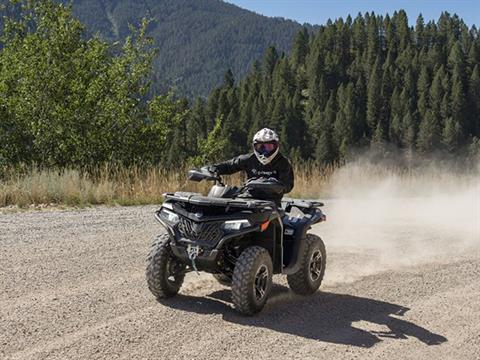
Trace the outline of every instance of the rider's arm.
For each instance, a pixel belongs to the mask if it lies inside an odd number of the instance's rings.
[[[279,180],[284,184],[285,188],[284,193],[288,193],[293,189],[294,185],[294,174],[293,169],[290,163],[287,159],[285,159],[286,165],[285,163],[284,170],[279,172]]]
[[[213,165],[213,167],[219,175],[227,175],[235,173],[241,171],[245,170],[248,162],[250,158],[250,155],[241,155],[230,160]]]

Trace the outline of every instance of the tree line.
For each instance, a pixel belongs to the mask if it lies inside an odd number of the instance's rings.
[[[283,150],[292,157],[326,164],[348,160],[358,149],[373,148],[384,154],[394,148],[409,154],[428,156],[433,153],[454,157],[479,150],[480,124],[480,44],[479,33],[475,26],[468,28],[458,16],[444,12],[437,22],[430,21],[426,23],[420,14],[414,27],[409,26],[407,15],[403,10],[391,15],[379,16],[372,13],[330,21],[313,34],[304,29],[296,36],[290,56],[277,52],[275,48],[269,48],[261,62],[256,62],[248,75],[236,83],[231,72],[227,72],[223,86],[214,90],[206,100],[198,99],[193,106],[190,115],[176,131],[170,157],[181,159],[196,153],[199,135],[203,137],[216,125],[215,119],[221,123],[220,139],[228,139],[221,154],[227,157],[247,150],[253,133],[261,127],[268,126],[280,132]]]
[[[208,97],[196,99],[192,104],[171,94],[151,96],[152,62],[157,54],[146,32],[147,20],[121,43],[109,43],[96,36],[89,36],[84,26],[72,16],[71,8],[50,0],[8,2],[0,41],[0,165],[33,164],[49,167],[87,167],[106,162],[125,164],[153,164],[175,168],[187,162],[200,164],[230,157],[249,150],[252,136],[259,129],[268,125],[280,134],[282,151],[293,158],[323,165],[348,160],[358,149],[373,148],[385,155],[392,146],[407,153],[417,152],[425,156],[439,152],[447,156],[459,156],[480,149],[480,40],[475,26],[468,28],[458,16],[443,13],[437,22],[426,22],[419,16],[414,27],[410,27],[405,11],[396,12],[391,16],[379,16],[372,13],[330,21],[313,33],[306,29],[298,32],[289,56],[270,46],[261,61],[256,61],[245,78],[236,81],[231,71],[226,72],[223,85],[213,90]]]

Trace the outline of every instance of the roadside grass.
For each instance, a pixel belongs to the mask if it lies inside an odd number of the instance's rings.
[[[16,169],[4,169],[2,178],[0,178],[0,207],[15,206],[21,208],[40,205],[47,206],[55,206],[60,205],[80,207],[95,205],[137,205],[162,203],[164,192],[182,191],[207,192],[211,184],[206,182],[198,183],[187,181],[186,174],[188,169],[184,168],[173,171],[157,167],[144,168],[136,166],[126,167],[105,165],[86,172],[76,169],[42,169],[35,167]],[[328,181],[335,168],[331,167],[325,168],[303,165],[295,168],[295,187],[290,196],[317,198],[326,194]],[[240,185],[243,180],[241,174],[225,177],[226,182],[232,185]]]
[[[134,166],[128,167],[104,165],[88,171],[81,171],[77,169],[42,169],[35,167],[2,169],[0,180],[0,208],[11,207],[22,208],[56,206],[81,207],[96,205],[133,205],[158,204],[163,201],[163,192],[190,191],[206,194],[211,184],[207,182],[196,183],[186,180],[187,167],[172,171],[157,167],[145,167]],[[320,199],[335,197],[350,197],[363,196],[375,190],[388,190],[397,196],[407,196],[420,193],[425,194],[440,188],[446,191],[454,191],[464,182],[470,183],[478,182],[479,170],[470,170],[470,176],[461,175],[453,168],[419,167],[415,169],[402,167],[388,167],[380,165],[361,163],[354,163],[344,166],[319,167],[312,164],[303,164],[295,167],[295,186],[289,197]],[[229,185],[241,185],[244,179],[239,174],[223,178]]]

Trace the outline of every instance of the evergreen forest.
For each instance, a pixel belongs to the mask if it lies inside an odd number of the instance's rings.
[[[421,14],[416,20],[416,25],[411,28],[405,11],[399,11],[390,16],[378,16],[371,13],[330,21],[313,34],[305,29],[297,34],[289,57],[273,48],[269,48],[261,61],[257,62],[245,78],[235,81],[231,72],[226,73],[223,86],[214,90],[206,100],[197,99],[183,125],[176,130],[171,156],[185,158],[197,152],[198,136],[205,137],[209,131],[215,131],[215,121],[222,124],[217,131],[219,140],[229,139],[223,146],[226,157],[248,150],[249,141],[257,129],[268,126],[280,133],[283,151],[293,158],[314,161],[319,164],[343,162],[362,149],[372,149],[381,156],[400,153],[411,157],[414,153],[426,157],[433,155],[450,158],[478,151],[480,131],[480,43],[478,31],[475,26],[468,28],[458,16],[443,13],[437,22],[425,22]],[[175,144],[182,144],[181,148],[175,149]]]
[[[6,6],[0,41],[0,166],[33,164],[44,167],[89,167],[104,163],[155,165],[167,168],[178,167],[187,163],[201,164],[231,157],[249,150],[252,135],[263,126],[271,127],[280,134],[282,151],[295,160],[325,165],[347,161],[361,150],[372,149],[382,157],[398,151],[406,155],[458,157],[478,152],[480,147],[480,41],[476,26],[469,28],[458,16],[445,13],[435,22],[425,22],[420,14],[412,27],[404,10],[384,17],[369,13],[329,22],[315,29],[304,28],[296,34],[289,56],[271,45],[244,78],[236,78],[232,71],[225,69],[223,84],[204,97],[191,101],[173,92],[152,96],[152,67],[158,52],[148,34],[149,21],[145,20],[137,27],[131,27],[124,41],[111,43],[97,35],[91,35],[83,24],[73,16],[71,7],[49,0],[27,1],[10,1]]]

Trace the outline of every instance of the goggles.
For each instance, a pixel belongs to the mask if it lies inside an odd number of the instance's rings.
[[[266,143],[256,143],[253,145],[255,150],[260,153],[269,153],[274,152],[277,148],[278,144],[274,142],[270,142]]]

